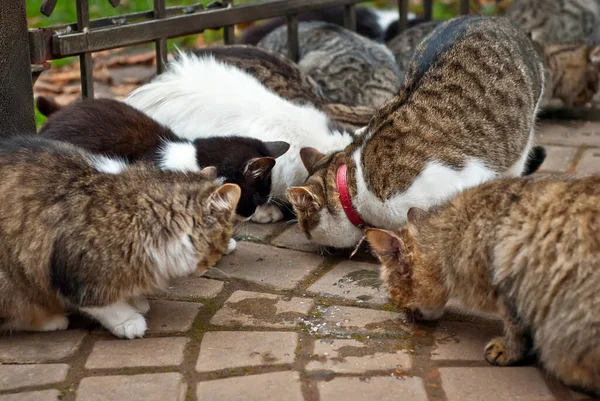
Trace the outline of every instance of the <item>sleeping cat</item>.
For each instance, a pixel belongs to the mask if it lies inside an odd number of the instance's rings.
[[[281,220],[284,214],[274,203],[284,199],[285,190],[292,185],[300,185],[308,176],[299,157],[300,148],[311,145],[325,153],[342,149],[352,141],[352,135],[346,132],[325,114],[311,105],[299,105],[283,99],[266,88],[252,76],[231,65],[217,61],[213,56],[199,56],[181,53],[178,58],[169,64],[167,71],[129,95],[127,103],[143,111],[161,123],[171,128],[178,137],[189,140],[205,137],[209,134],[217,137],[237,135],[241,131],[246,136],[266,141],[285,141],[291,145],[290,150],[280,157],[272,171],[271,195],[272,203],[259,206],[252,217],[254,221],[263,223]]]
[[[164,170],[179,171],[198,171],[207,166],[215,166],[222,182],[238,184],[243,192],[237,208],[237,213],[244,217],[250,217],[258,206],[265,204],[268,200],[271,187],[271,171],[279,157],[289,149],[289,144],[280,141],[272,142],[265,142],[252,138],[238,136],[207,138],[200,138],[193,140],[180,139],[168,128],[162,125],[138,110],[122,102],[108,99],[85,100],[58,110],[47,99],[38,97],[37,102],[46,111],[54,111],[39,132],[41,136],[74,144],[94,153],[123,158],[130,162],[143,160],[152,162]]]
[[[14,137],[0,142],[0,241],[2,245],[0,264],[0,329],[5,330],[51,331],[67,329],[69,311],[80,311],[92,317],[118,337],[142,337],[146,330],[144,315],[149,308],[145,295],[166,287],[170,279],[202,273],[215,264],[229,247],[236,206],[242,192],[236,184],[218,185],[215,181],[216,173],[212,167],[203,172],[185,174],[158,170],[144,163],[129,166],[124,160],[92,154],[70,144],[37,137]]]
[[[378,111],[369,124],[344,151],[325,155],[315,149],[305,148],[301,150],[302,161],[311,175],[304,186],[287,189],[287,196],[297,214],[301,230],[319,244],[342,248],[355,246],[362,236],[362,226],[393,229],[403,224],[408,208],[415,206],[429,209],[464,189],[498,177],[520,175],[524,172],[532,142],[537,110],[543,91],[543,65],[527,36],[507,19],[469,16],[452,19],[442,24],[419,45],[409,65],[406,82],[399,94]]]
[[[309,76],[303,73],[294,62],[277,52],[265,50],[254,46],[240,45],[231,45],[229,46],[216,46],[199,49],[193,52],[198,56],[212,55],[217,60],[235,67],[253,76],[263,85],[283,98],[299,104],[310,104],[322,110],[330,117],[348,129],[353,130],[364,127],[375,113],[375,109],[362,106],[348,106],[341,104],[334,104],[326,103],[319,85]]]
[[[543,44],[533,41],[536,49],[543,59],[545,68],[545,85],[544,96],[540,106],[543,110],[554,99],[560,99],[565,106],[569,107],[582,105],[590,101],[598,91],[598,74],[600,70],[600,47],[593,47],[584,41],[572,43],[552,44]],[[440,24],[439,20],[420,24],[401,33],[387,43],[394,56],[400,70],[404,75],[417,44]]]
[[[510,365],[521,361],[532,347],[544,368],[567,385],[600,395],[600,268],[600,177],[581,178],[539,175],[523,178],[510,178],[488,182],[464,192],[442,206],[428,213],[412,207],[408,213],[408,225],[397,232],[368,229],[365,236],[382,263],[381,276],[393,302],[414,312],[413,316],[431,319],[441,315],[448,300],[453,300],[469,311],[499,314],[504,320],[504,336],[490,340],[484,351],[486,360],[493,365]]]
[[[303,22],[298,24],[299,44],[299,68],[314,79],[321,88],[326,101],[330,103],[340,103],[351,106],[379,107],[395,95],[400,87],[402,78],[391,53],[384,45],[376,43],[342,27],[324,22]],[[258,47],[287,54],[287,26],[282,26],[269,34],[259,42]]]

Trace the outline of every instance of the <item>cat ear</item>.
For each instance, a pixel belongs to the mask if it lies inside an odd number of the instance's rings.
[[[210,166],[203,168],[200,172],[201,175],[210,180],[216,180],[218,176],[217,169],[217,168],[213,166]]]
[[[309,174],[312,174],[315,165],[324,155],[314,148],[310,147],[305,147],[300,150],[300,156],[303,163],[305,167]]]
[[[244,170],[244,176],[247,178],[258,178],[264,176],[273,169],[276,163],[275,159],[271,157],[252,158],[247,164]]]
[[[290,148],[290,144],[286,142],[282,141],[274,141],[270,142],[264,142],[264,144],[268,152],[269,156],[273,158],[277,158],[281,156],[286,153],[289,149]]]
[[[319,204],[317,200],[317,196],[313,193],[306,187],[291,187],[286,190],[286,194],[287,198],[296,210],[305,211],[313,209],[317,210],[320,208]]]
[[[404,249],[404,245],[402,241],[394,232],[381,229],[367,229],[365,232],[365,236],[371,247],[383,264],[387,261],[399,261]]]
[[[239,186],[235,184],[228,183],[221,186],[214,191],[210,196],[208,202],[209,213],[212,215],[226,215],[229,219],[233,215],[241,196],[241,190]]]
[[[420,208],[416,207],[410,207],[407,213],[407,222],[417,227],[419,227],[426,218],[428,213],[424,210]]]

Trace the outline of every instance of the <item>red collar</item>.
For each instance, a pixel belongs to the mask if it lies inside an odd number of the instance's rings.
[[[343,164],[338,168],[337,175],[336,184],[339,195],[339,198],[346,215],[351,223],[358,227],[362,227],[366,225],[356,210],[353,205],[348,186],[347,179],[347,164]]]

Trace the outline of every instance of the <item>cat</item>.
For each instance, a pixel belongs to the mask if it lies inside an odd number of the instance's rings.
[[[361,239],[363,226],[392,229],[402,225],[409,206],[432,207],[464,189],[497,177],[521,175],[525,171],[529,152],[532,147],[534,126],[539,103],[543,92],[543,64],[527,36],[506,18],[468,16],[452,19],[442,24],[418,46],[409,66],[405,84],[397,96],[378,111],[365,129],[356,131],[356,140],[342,151],[326,155],[310,147],[301,149],[301,158],[310,175],[304,186],[289,188],[286,195],[297,214],[300,228],[314,243],[339,248],[352,248]]]
[[[320,87],[311,77],[303,73],[294,62],[277,52],[246,45],[231,45],[227,46],[214,46],[195,50],[194,54],[201,57],[211,55],[217,60],[235,67],[253,76],[263,85],[283,98],[299,104],[310,104],[320,109],[333,119],[341,124],[348,130],[354,130],[364,127],[375,113],[375,109],[363,106],[348,106],[341,104],[334,104],[326,103]]]
[[[279,158],[272,171],[271,203],[259,206],[251,219],[260,223],[279,221],[284,216],[280,208],[275,204],[285,200],[285,190],[292,185],[299,185],[309,176],[299,157],[300,147],[313,146],[324,153],[342,149],[352,141],[353,135],[312,105],[299,105],[281,98],[269,90],[251,75],[233,66],[216,60],[210,55],[200,57],[193,54],[181,53],[178,58],[169,64],[166,71],[149,83],[132,92],[125,102],[146,113],[161,123],[171,128],[178,137],[191,140],[207,135],[216,136],[230,136],[242,132],[246,136],[266,141],[285,141],[291,145],[289,150]]]
[[[390,41],[394,38],[400,33],[399,28],[398,22],[399,24],[398,18],[388,25],[384,33],[384,44]],[[432,22],[424,18],[408,18],[408,28],[412,28],[420,24],[425,23]]]
[[[327,103],[339,103],[351,106],[362,106],[378,108],[395,95],[400,87],[402,78],[391,52],[382,44],[376,43],[342,27],[324,22],[303,22],[298,24],[299,46],[299,68],[314,79],[320,86]],[[258,47],[287,54],[287,26],[282,26],[272,32],[259,42]]]
[[[445,204],[429,212],[413,208],[408,211],[408,224],[398,232],[368,229],[364,235],[382,263],[381,277],[391,299],[397,306],[409,308],[415,318],[434,319],[440,317],[447,301],[451,300],[469,311],[500,314],[504,321],[504,336],[493,339],[485,346],[484,355],[489,364],[504,366],[520,362],[529,350],[531,341],[543,367],[566,384],[600,396],[600,275],[600,177],[549,176],[543,174],[522,178],[508,178],[492,181],[467,190]]]
[[[277,159],[289,149],[289,144],[280,141],[272,142],[263,142],[257,139],[239,136],[206,138],[187,140],[179,138],[168,128],[160,124],[142,112],[122,102],[109,99],[84,100],[64,108],[58,108],[42,97],[37,97],[36,102],[44,111],[52,111],[50,117],[40,129],[39,134],[46,138],[72,143],[94,153],[123,158],[130,162],[134,162],[142,160],[152,162],[164,170],[196,172],[207,166],[215,166],[222,182],[238,184],[243,192],[236,211],[242,217],[250,217],[258,206],[265,204],[268,200],[271,187],[271,171],[275,165]]]
[[[594,47],[586,42],[566,43],[542,43],[534,40],[534,46],[544,61],[545,71],[545,85],[544,96],[540,105],[541,110],[547,109],[553,99],[559,99],[565,107],[580,106],[590,101],[598,90],[598,75],[600,67],[600,47]],[[401,73],[405,73],[416,46],[442,22],[436,21],[419,24],[401,33],[386,43],[394,55],[398,66]]]
[[[356,32],[361,35],[372,40],[381,42],[383,35],[383,30],[376,10],[367,7],[355,6],[356,14]],[[278,17],[263,22],[245,30],[239,42],[243,44],[257,45],[263,38],[277,28],[287,23],[286,17]],[[297,13],[298,21],[323,21],[341,26],[344,26],[343,7],[341,6],[327,8]]]
[[[242,190],[235,184],[220,185],[215,181],[216,171],[211,166],[202,172],[185,174],[160,170],[144,163],[129,165],[125,160],[92,154],[71,144],[32,136],[10,138],[0,142],[0,240],[2,244],[0,263],[0,319],[3,330],[49,331],[66,329],[68,325],[67,313],[77,310],[89,315],[118,337],[132,338],[144,336],[146,324],[143,314],[150,310],[145,296],[159,289],[165,289],[170,279],[202,273],[215,264],[228,249],[235,219],[235,209]]]

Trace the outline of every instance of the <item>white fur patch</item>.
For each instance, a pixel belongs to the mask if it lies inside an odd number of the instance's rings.
[[[227,255],[231,253],[236,249],[237,245],[237,243],[235,239],[231,238],[229,241],[228,246],[225,252],[226,256]]]
[[[378,24],[384,32],[392,23],[396,23],[399,18],[399,14],[398,10],[390,9],[373,9],[374,12],[377,18]],[[408,20],[412,20],[416,18],[416,14],[408,12]]]
[[[121,159],[98,155],[93,155],[90,159],[91,166],[100,172],[110,174],[118,174],[125,170],[128,166],[127,162]]]
[[[199,259],[191,241],[187,234],[183,234],[180,239],[170,242],[159,248],[152,248],[147,250],[150,259],[155,263],[157,278],[159,282],[173,278],[184,277],[188,276],[196,271]]]
[[[147,328],[146,322],[143,316],[133,307],[125,302],[121,301],[110,305],[102,307],[89,307],[79,308],[82,312],[86,313],[98,321],[107,329],[117,337],[131,339],[143,336]]]
[[[251,217],[251,221],[259,223],[269,223],[276,222],[282,220],[284,216],[282,211],[280,210],[278,206],[271,204],[267,203],[257,207]]]
[[[163,145],[159,151],[159,158],[158,162],[161,169],[170,171],[191,172],[199,172],[201,169],[197,162],[196,155],[196,149],[193,143],[185,142],[168,142]]]

